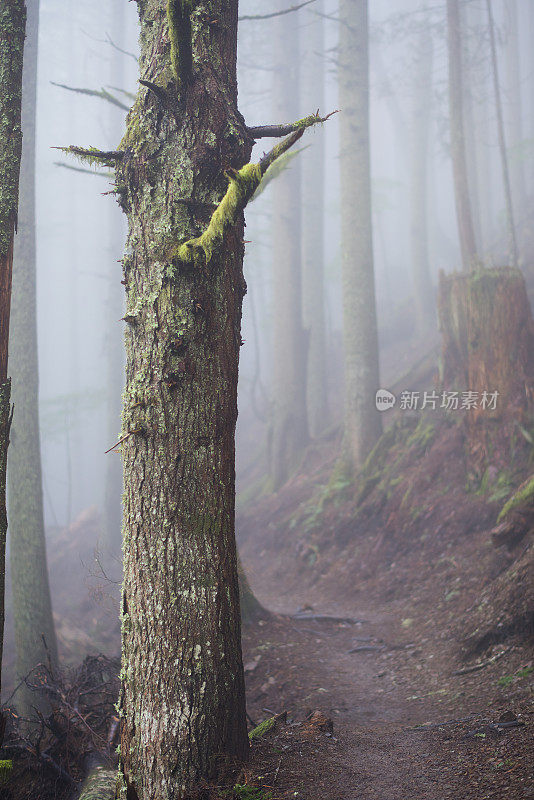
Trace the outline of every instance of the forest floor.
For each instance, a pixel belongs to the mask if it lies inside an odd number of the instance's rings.
[[[529,681],[533,653],[520,644],[494,647],[493,656],[504,655],[480,670],[455,676],[454,671],[463,667],[445,630],[422,624],[403,625],[398,608],[328,603],[317,605],[307,613],[332,615],[334,619],[317,620],[276,615],[245,630],[245,657],[249,714],[254,723],[287,710],[287,724],[280,722],[273,731],[254,744],[249,779],[274,799],[320,800],[469,800],[534,798],[533,751],[534,712]],[[292,615],[303,601],[256,581],[255,589],[263,604]],[[335,617],[348,617],[358,622],[336,621]],[[499,720],[514,724],[500,729]]]
[[[241,559],[255,595],[272,615],[245,629],[244,641],[249,715],[255,724],[287,710],[287,720],[254,745],[250,779],[274,800],[487,800],[523,800],[534,797],[534,504],[525,512],[519,537],[504,544],[491,535],[504,502],[533,470],[529,449],[517,453],[513,464],[495,461],[481,482],[470,475],[465,459],[464,429],[461,421],[423,416],[394,425],[368,466],[357,491],[335,473],[339,443],[334,436],[312,446],[292,479],[277,494],[260,496],[240,508],[238,527]]]

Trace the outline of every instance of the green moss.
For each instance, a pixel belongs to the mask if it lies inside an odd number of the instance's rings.
[[[225,195],[212,215],[208,228],[201,236],[187,241],[171,251],[168,255],[169,260],[175,258],[185,263],[199,263],[204,257],[205,263],[209,263],[216,245],[222,241],[225,230],[235,223],[238,213],[243,209],[261,181],[261,169],[258,164],[250,163],[244,166],[238,171],[228,172],[229,184]]]
[[[12,773],[13,765],[11,760],[0,760],[0,785],[7,783]]]
[[[276,717],[272,717],[267,719],[262,722],[252,730],[249,734],[249,740],[253,741],[256,739],[261,738],[268,734],[274,727],[276,723]]]
[[[424,451],[432,444],[435,434],[435,427],[433,423],[426,420],[425,417],[422,416],[414,432],[408,438],[406,442],[406,447],[410,449],[414,448],[418,450]]]
[[[259,787],[253,786],[246,784],[236,784],[233,788],[232,797],[236,800],[271,800],[272,796],[272,792]]]
[[[534,504],[534,475],[523,483],[507,502],[502,509],[498,517],[497,521],[500,522],[513,510],[519,507]]]

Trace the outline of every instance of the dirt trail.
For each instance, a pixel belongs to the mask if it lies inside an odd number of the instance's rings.
[[[534,789],[528,753],[532,745],[531,725],[498,732],[485,726],[498,720],[503,712],[518,714],[520,721],[534,721],[520,698],[507,698],[497,686],[502,670],[497,662],[485,669],[482,680],[476,673],[455,677],[450,645],[436,633],[401,624],[395,609],[366,611],[329,604],[313,612],[366,620],[355,624],[330,621],[278,618],[265,624],[248,638],[245,653],[250,714],[255,721],[284,708],[298,721],[317,708],[334,721],[333,737],[321,735],[309,752],[301,747],[283,749],[274,787],[279,787],[280,797],[333,800],[442,800],[446,798],[534,798]],[[270,597],[260,592],[260,598],[278,612],[293,614],[298,606],[287,597]],[[523,654],[520,647],[514,662],[505,666],[507,672],[520,666]],[[438,726],[441,722],[468,717],[463,723]],[[282,794],[283,786],[298,792]],[[409,730],[428,723],[432,728]]]

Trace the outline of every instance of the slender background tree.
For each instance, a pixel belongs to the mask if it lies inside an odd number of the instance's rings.
[[[36,102],[39,16],[39,0],[27,0],[27,23],[24,56],[22,117],[23,137],[18,222],[18,233],[15,243],[13,273],[12,310],[10,333],[10,367],[14,408],[11,443],[8,467],[8,489],[11,568],[18,680],[22,678],[38,665],[50,663],[57,668],[58,657],[48,575],[44,523],[38,395],[39,391],[39,376],[37,338],[36,273],[35,163]],[[31,716],[33,708],[48,707],[44,697],[31,691],[24,684],[17,695],[17,706],[22,716]]]
[[[11,412],[10,402],[11,384],[8,378],[8,351],[14,240],[17,220],[20,165],[22,149],[21,107],[23,58],[26,18],[26,10],[24,0],[5,0],[0,9],[0,173],[3,177],[0,198],[0,666],[3,648],[4,630],[5,553],[7,526],[6,501],[6,474]],[[0,717],[0,742],[3,738],[5,719]]]
[[[346,458],[349,468],[357,470],[379,437],[382,429],[381,419],[375,405],[375,395],[379,387],[379,363],[373,256],[369,135],[369,52],[368,9],[366,0],[339,0],[339,105],[342,110],[340,118],[341,232],[345,392],[345,416]]]

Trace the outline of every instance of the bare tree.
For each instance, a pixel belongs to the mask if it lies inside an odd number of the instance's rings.
[[[314,137],[312,146],[302,158],[302,289],[303,323],[308,335],[306,383],[306,403],[309,431],[312,436],[318,436],[328,424],[326,335],[324,270],[325,266],[324,229],[325,197],[325,138],[319,134]],[[306,107],[323,108],[325,95],[324,78],[324,23],[321,16],[314,16],[305,29],[302,77],[302,96]],[[323,9],[323,4],[320,0],[314,9],[320,15]]]
[[[22,147],[21,110],[23,58],[26,18],[26,10],[24,0],[5,0],[0,11],[0,170],[3,180],[2,191],[0,195],[0,663],[3,646],[5,576],[5,551],[7,528],[6,499],[6,472],[11,410],[10,405],[11,384],[8,375],[8,350],[13,256],[18,204],[19,178]],[[3,716],[0,720],[0,742],[3,738],[5,722]]]
[[[19,678],[27,674],[40,663],[57,665],[57,647],[48,575],[44,521],[38,395],[39,374],[38,357],[36,290],[35,149],[39,0],[27,0],[27,20],[23,75],[22,125],[24,134],[21,166],[18,229],[14,253],[12,305],[10,333],[10,367],[14,405],[13,440],[9,453],[8,483],[10,543],[17,670]],[[23,684],[17,695],[17,707],[22,716],[31,716],[33,706],[43,710],[49,706],[44,695],[37,695]]]
[[[278,489],[287,479],[296,466],[308,437],[306,406],[307,335],[302,323],[301,208],[295,198],[300,197],[301,185],[300,164],[294,161],[273,186],[273,211],[272,260],[274,280],[273,339],[273,415],[270,439],[270,472],[274,490]],[[274,118],[283,119],[296,112],[299,104],[299,83],[300,75],[298,17],[294,15],[279,17],[275,23],[274,47],[276,66],[273,73]],[[292,52],[291,63],[287,64],[287,53]]]
[[[339,0],[339,100],[341,109],[340,122],[341,228],[343,312],[345,374],[345,416],[346,454],[349,468],[358,470],[381,434],[382,427],[380,415],[375,406],[375,394],[379,387],[379,361],[374,276],[371,209],[369,119],[368,6],[366,0]]]
[[[449,67],[449,103],[451,150],[457,219],[463,267],[465,271],[475,268],[477,263],[477,253],[469,192],[466,160],[463,107],[462,43],[461,20],[459,10],[459,0],[447,0],[448,59]]]

